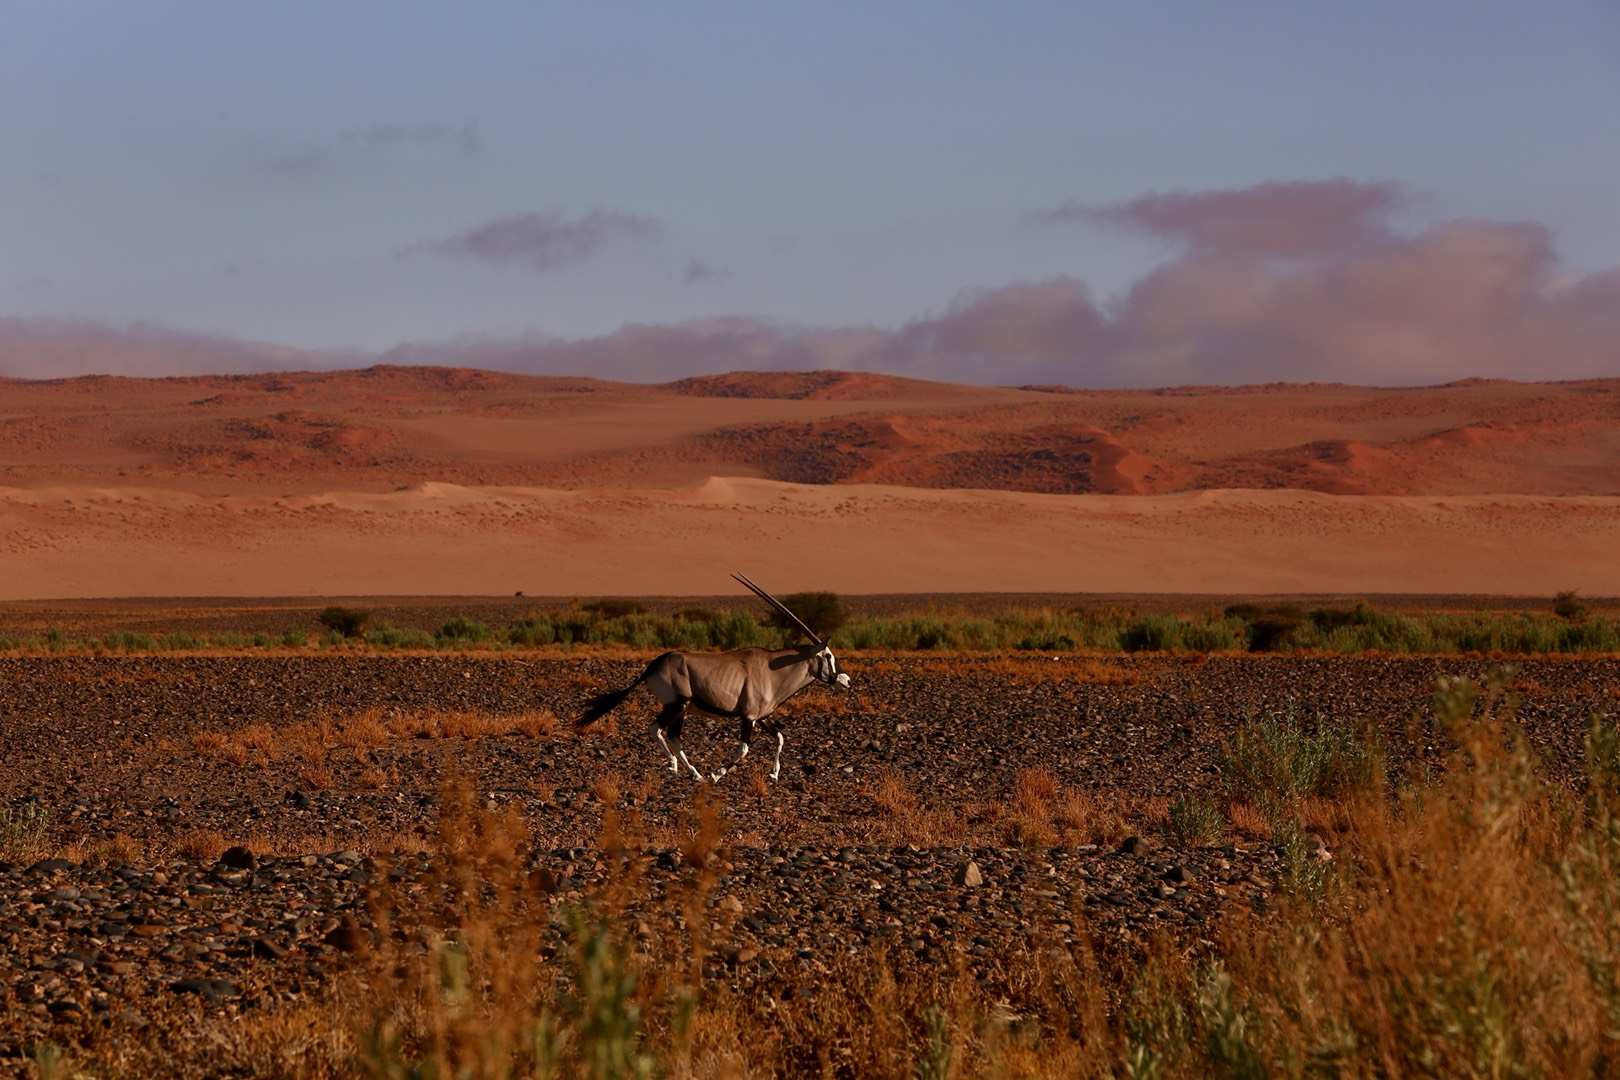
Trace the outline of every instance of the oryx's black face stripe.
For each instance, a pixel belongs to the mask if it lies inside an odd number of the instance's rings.
[[[829,648],[823,647],[812,659],[811,673],[814,678],[827,685],[841,685],[840,679],[847,680]]]

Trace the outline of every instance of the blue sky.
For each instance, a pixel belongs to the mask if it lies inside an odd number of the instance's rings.
[[[1073,277],[1102,305],[1181,252],[1179,237],[1040,215],[1059,204],[1117,205],[1151,192],[1193,192],[1332,177],[1397,183],[1411,194],[1391,214],[1410,233],[1455,217],[1538,222],[1550,229],[1565,273],[1595,272],[1620,262],[1620,13],[1600,3],[1111,4],[371,3],[207,3],[4,0],[0,60],[0,314],[142,321],[303,346],[382,349],[399,342],[538,334],[592,338],[629,323],[675,323],[729,314],[796,326],[893,328],[943,312],[964,291]],[[569,241],[544,259],[491,255],[467,238],[482,225],[524,220],[523,237],[560,226]],[[566,231],[595,209],[609,215],[595,227]]]

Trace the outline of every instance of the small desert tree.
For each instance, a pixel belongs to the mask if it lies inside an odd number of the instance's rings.
[[[1572,590],[1557,592],[1554,598],[1553,611],[1559,617],[1571,622],[1580,622],[1587,616],[1587,607],[1578,597],[1576,591]]]
[[[317,617],[320,624],[329,630],[342,636],[352,638],[360,636],[369,618],[369,612],[363,610],[338,606],[329,606],[321,611]]]
[[[791,594],[780,598],[783,604],[794,613],[818,636],[825,640],[848,623],[849,613],[841,598],[833,592],[820,591]],[[797,628],[786,617],[773,610],[770,615],[772,625],[797,634]]]

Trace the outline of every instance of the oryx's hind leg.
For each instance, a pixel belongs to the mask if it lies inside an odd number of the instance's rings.
[[[740,722],[740,734],[741,752],[731,768],[738,768],[748,756],[753,733],[754,721],[751,717],[743,716]],[[711,775],[711,781],[718,782],[730,769],[722,767]]]
[[[655,733],[669,760],[669,771],[679,772],[680,764],[677,755],[680,734],[684,720],[684,705],[678,701],[664,706],[655,721]]]
[[[670,759],[670,771],[679,773],[681,764],[688,768],[696,780],[702,782],[704,778],[701,772],[688,760],[680,743],[680,737],[684,722],[684,703],[678,701],[665,706],[659,715],[656,724],[657,735]]]

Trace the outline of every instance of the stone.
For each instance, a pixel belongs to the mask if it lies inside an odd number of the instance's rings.
[[[204,977],[183,978],[173,983],[170,988],[176,993],[191,994],[203,997],[211,1003],[217,1004],[238,995],[237,987],[228,980]]]
[[[362,950],[366,943],[365,934],[355,919],[349,915],[345,915],[323,937],[323,943],[344,953],[355,953]]]
[[[254,853],[247,847],[239,845],[226,849],[219,858],[216,865],[222,867],[235,870],[252,870],[257,867],[258,861]]]
[[[252,939],[251,946],[251,951],[254,956],[274,960],[281,959],[287,955],[287,948],[272,938],[262,936]]]
[[[980,868],[974,860],[969,860],[959,868],[955,876],[955,881],[958,885],[971,888],[979,887],[985,882]]]

